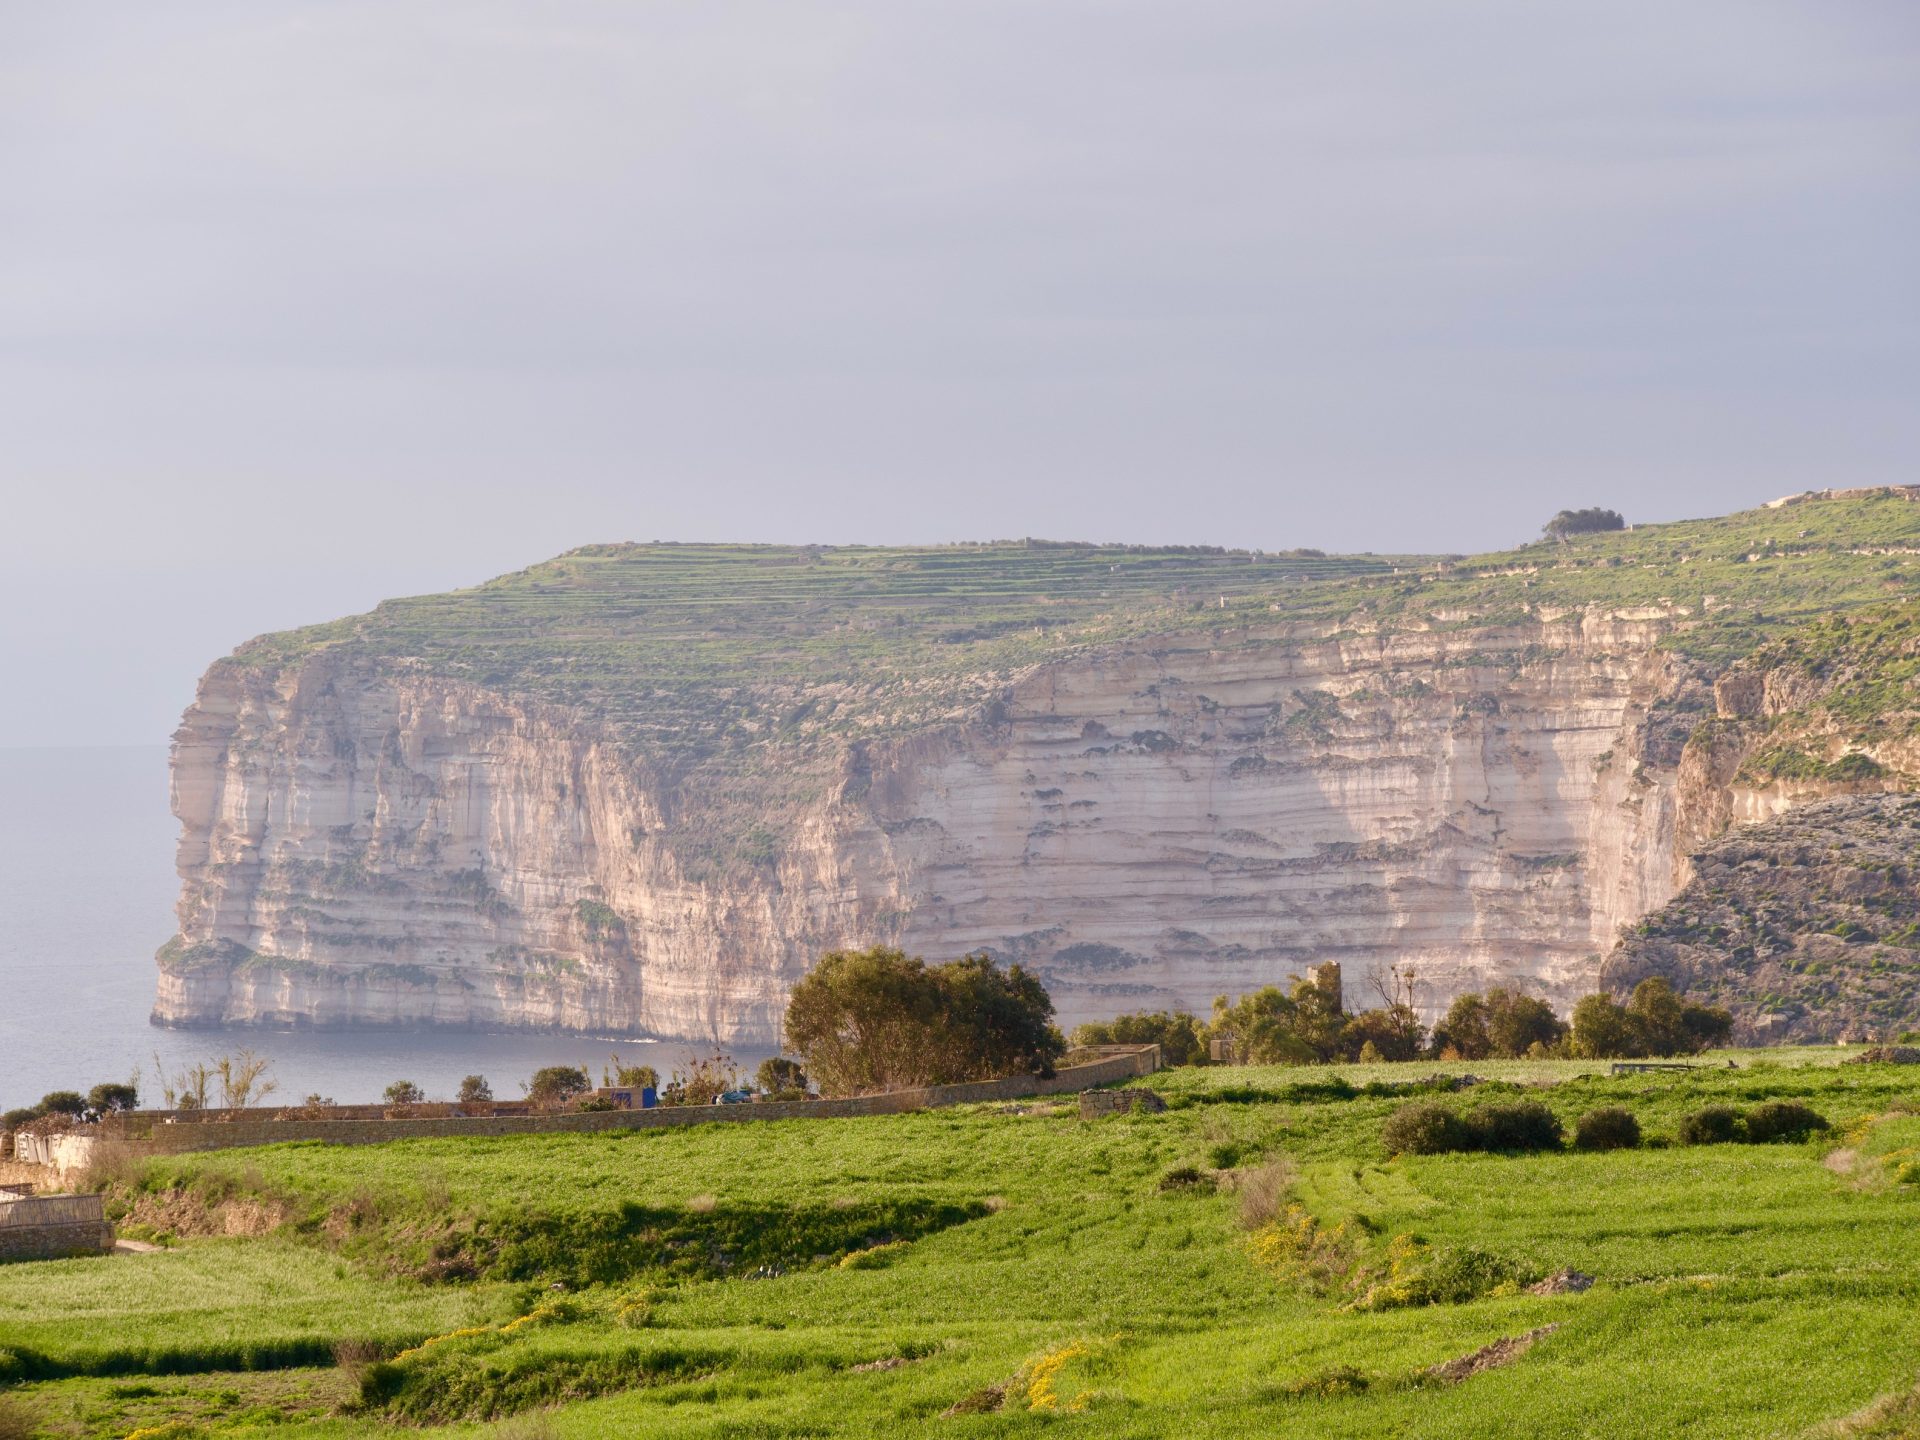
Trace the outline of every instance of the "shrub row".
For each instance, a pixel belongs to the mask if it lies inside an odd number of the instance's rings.
[[[1389,1153],[1422,1155],[1482,1151],[1510,1153],[1534,1152],[1561,1148],[1564,1133],[1560,1122],[1546,1106],[1537,1102],[1485,1104],[1463,1115],[1439,1101],[1418,1101],[1401,1106],[1386,1121],[1381,1137]],[[1825,1117],[1796,1101],[1773,1101],[1744,1112],[1726,1105],[1710,1105],[1685,1116],[1678,1137],[1683,1144],[1798,1142],[1831,1127]],[[1588,1111],[1576,1122],[1573,1143],[1580,1150],[1601,1151],[1637,1147],[1643,1138],[1636,1117],[1623,1107],[1611,1106]]]
[[[1382,1138],[1390,1153],[1427,1154],[1475,1151],[1524,1152],[1560,1148],[1564,1129],[1549,1108],[1537,1102],[1490,1103],[1462,1115],[1439,1101],[1417,1101],[1402,1106],[1386,1121]]]
[[[1686,1144],[1799,1142],[1830,1128],[1829,1120],[1798,1101],[1774,1101],[1764,1103],[1744,1112],[1727,1105],[1711,1105],[1690,1113],[1680,1122],[1679,1139]]]

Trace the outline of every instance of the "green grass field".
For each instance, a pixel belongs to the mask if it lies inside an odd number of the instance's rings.
[[[992,1106],[882,1118],[332,1148],[309,1144],[172,1159],[112,1181],[113,1203],[173,1246],[162,1253],[0,1268],[0,1372],[45,1434],[245,1434],[363,1436],[405,1425],[461,1433],[586,1436],[1779,1436],[1920,1434],[1908,1397],[1920,1378],[1920,1072],[1896,1066],[1839,1066],[1834,1050],[1738,1053],[1739,1068],[1615,1077],[1573,1063],[1180,1070],[1148,1079],[1171,1109],[1083,1123],[1071,1103]],[[1602,1104],[1634,1110],[1649,1143],[1628,1152],[1388,1157],[1378,1137],[1403,1081],[1466,1067],[1490,1079],[1447,1103],[1538,1097],[1566,1123]],[[1787,1098],[1809,1103],[1835,1127],[1807,1144],[1680,1146],[1670,1141],[1688,1110]],[[1357,1307],[1359,1275],[1468,1275],[1458,1301]],[[1426,1369],[1551,1325],[1509,1363],[1448,1383]],[[1598,1277],[1586,1294],[1529,1295],[1523,1285],[1570,1266]],[[1299,1232],[1321,1236],[1318,1268],[1274,1262]],[[267,1235],[207,1239],[239,1214]],[[1880,1419],[1822,1429],[1878,1403]]]

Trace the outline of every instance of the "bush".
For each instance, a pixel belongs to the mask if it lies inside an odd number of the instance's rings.
[[[667,1085],[658,1095],[662,1106],[697,1106],[713,1103],[720,1095],[738,1088],[738,1070],[731,1058],[720,1053],[709,1057],[689,1057],[684,1069],[676,1067]]]
[[[425,1094],[419,1086],[410,1080],[398,1080],[387,1086],[383,1092],[383,1099],[388,1105],[397,1106],[417,1105],[424,1102]]]
[[[104,1113],[131,1111],[137,1107],[138,1095],[136,1087],[130,1084],[104,1083],[93,1086],[87,1097],[88,1106],[96,1112]]]
[[[783,1094],[794,1091],[805,1092],[808,1084],[803,1068],[798,1062],[785,1057],[775,1056],[763,1061],[757,1069],[755,1077],[758,1088],[769,1095]]]
[[[1814,1133],[1830,1129],[1827,1119],[1798,1101],[1775,1101],[1762,1104],[1749,1111],[1745,1118],[1746,1140],[1751,1143],[1795,1142],[1804,1140]]]
[[[1475,1149],[1475,1138],[1466,1125],[1452,1109],[1436,1101],[1420,1101],[1403,1105],[1390,1116],[1383,1127],[1382,1140],[1390,1154],[1428,1155]]]
[[[1679,1130],[1679,1138],[1682,1144],[1693,1145],[1730,1143],[1744,1138],[1744,1125],[1740,1112],[1732,1107],[1721,1105],[1711,1105],[1690,1113],[1683,1118]]]
[[[85,1097],[75,1091],[55,1091],[42,1097],[39,1108],[42,1113],[79,1116],[87,1109],[87,1103]]]
[[[1572,535],[1617,531],[1625,528],[1624,518],[1616,511],[1601,506],[1579,509],[1565,509],[1553,516],[1543,527],[1543,534],[1550,539],[1563,540]]]
[[[537,1070],[527,1085],[527,1094],[530,1101],[537,1106],[557,1108],[591,1088],[589,1078],[582,1068],[568,1066],[550,1066]]]
[[[1575,1145],[1580,1150],[1599,1151],[1638,1147],[1641,1139],[1640,1127],[1634,1115],[1625,1108],[1614,1106],[1596,1109],[1585,1114],[1576,1122]]]
[[[1557,1149],[1562,1145],[1563,1127],[1551,1110],[1538,1102],[1487,1103],[1471,1112],[1464,1122],[1478,1149],[1502,1152],[1524,1152]]]
[[[473,1105],[492,1101],[494,1097],[489,1083],[483,1075],[474,1074],[464,1077],[459,1086],[456,1098],[461,1105]]]
[[[866,951],[835,951],[824,956],[793,988],[786,1016],[784,1035],[823,1094],[829,1097],[865,1094],[910,1087],[1031,1074],[1049,1078],[1067,1043],[1052,1022],[1053,1003],[1038,979],[1016,963],[1003,969],[983,952],[935,966],[883,945]]]

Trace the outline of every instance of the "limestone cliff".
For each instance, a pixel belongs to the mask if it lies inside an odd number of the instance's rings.
[[[1580,615],[1515,627],[1323,636],[1254,632],[1208,647],[1146,642],[1023,674],[986,714],[900,738],[847,744],[828,764],[795,756],[825,783],[778,817],[785,841],[758,863],[693,875],[673,831],[699,797],[670,793],[586,717],[433,676],[369,671],[325,651],[280,674],[216,665],[175,743],[174,805],[183,823],[181,938],[163,954],[158,1018],[170,1023],[533,1025],[751,1040],[770,1039],[787,988],[822,949],[886,938],[937,956],[983,947],[1041,970],[1067,1023],[1141,1005],[1206,1006],[1211,995],[1287,978],[1313,958],[1342,958],[1352,979],[1410,962],[1433,989],[1523,977],[1563,1001],[1591,983],[1590,956],[1671,890],[1672,766],[1648,765],[1643,731],[1650,709],[1675,689],[1675,662],[1654,648],[1666,619]]]
[[[1889,559],[1855,560],[1860,538],[1920,540],[1920,505],[1882,494],[1460,562],[1039,545],[910,551],[596,546],[468,592],[385,604],[371,615],[256,642],[210,669],[175,741],[174,804],[182,824],[180,934],[161,951],[157,1022],[175,1024],[540,1026],[750,1042],[772,1040],[788,988],[823,949],[888,940],[936,958],[982,947],[1040,970],[1066,1023],[1167,1004],[1192,1007],[1338,958],[1356,999],[1389,965],[1413,966],[1428,1007],[1473,984],[1522,982],[1563,1005],[1593,985],[1617,931],[1670,899],[1694,847],[1726,825],[1863,779],[1840,739],[1807,762],[1781,762],[1777,721],[1747,712],[1793,686],[1781,658],[1753,670],[1789,608],[1856,606],[1886,592]]]

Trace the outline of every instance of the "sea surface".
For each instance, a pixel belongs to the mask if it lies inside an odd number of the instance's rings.
[[[652,1063],[664,1077],[674,1066],[713,1047],[671,1042],[523,1033],[479,1034],[461,1031],[177,1031],[150,1026],[155,950],[172,934],[177,882],[172,862],[178,828],[169,811],[166,746],[153,747],[0,749],[0,1109],[29,1104],[47,1092],[139,1077],[144,1104],[161,1103],[154,1075],[247,1048],[270,1059],[276,1104],[316,1094],[344,1103],[373,1101],[395,1079],[412,1079],[433,1098],[450,1098],[463,1075],[485,1074],[499,1098],[515,1098],[534,1069],[553,1064],[581,1064],[596,1078],[615,1049],[630,1063]],[[764,1054],[737,1049],[733,1058],[751,1068]]]

